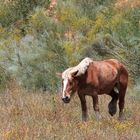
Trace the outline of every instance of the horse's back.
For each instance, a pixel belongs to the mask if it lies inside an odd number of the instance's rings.
[[[111,65],[118,70],[118,71],[121,77],[121,74],[122,76],[123,74],[128,81],[128,72],[125,66],[123,65],[125,64],[123,64],[119,61],[116,59],[111,59],[107,60],[104,60]]]
[[[91,68],[92,66],[94,70],[95,69],[100,73],[106,74],[112,72],[113,70],[116,74],[117,73],[119,69],[120,69],[122,65],[118,60],[114,59],[107,59],[109,60],[97,61],[93,61]]]
[[[118,61],[119,60],[113,59],[107,59],[109,60],[99,61],[94,61],[89,65],[88,74],[88,81],[92,81],[93,85],[98,85],[96,86],[101,88],[100,89],[107,91],[107,90],[112,89],[116,82],[117,83],[118,83],[120,78],[121,69],[123,68],[123,64]]]
[[[107,70],[108,71],[112,70],[111,69],[115,71],[115,70],[118,71],[123,68],[126,70],[124,66],[121,62],[116,59],[106,59],[108,60],[98,61],[93,61],[93,63],[91,64],[95,65],[93,66],[100,70],[103,71],[101,70],[106,71]]]

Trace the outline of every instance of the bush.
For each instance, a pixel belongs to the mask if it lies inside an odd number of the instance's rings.
[[[49,5],[50,1],[46,0],[36,1],[38,0],[20,0],[6,1],[2,0],[0,3],[0,48],[1,58],[0,60],[2,68],[6,66],[7,70],[20,84],[29,89],[40,89],[53,91],[57,89],[60,84],[58,79],[55,75],[56,72],[61,72],[67,68],[78,64],[81,59],[88,56],[95,59],[117,58],[127,66],[131,76],[136,80],[138,78],[140,70],[140,64],[139,60],[140,52],[139,45],[140,47],[140,29],[139,31],[140,26],[139,22],[140,16],[140,7],[117,9],[115,6],[115,1],[107,0],[98,0],[94,1],[90,0],[74,1],[76,0],[67,1],[69,0],[63,1],[61,0],[57,1],[57,5],[51,9]],[[5,79],[1,78],[2,82]]]

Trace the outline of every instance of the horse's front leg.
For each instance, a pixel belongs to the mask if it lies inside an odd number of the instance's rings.
[[[93,106],[95,113],[97,121],[98,120],[102,119],[101,118],[101,116],[99,110],[98,97],[97,93],[96,95],[95,93],[92,97],[93,101]]]
[[[78,93],[81,103],[82,113],[82,121],[87,121],[88,114],[87,113],[87,107],[86,102],[85,95]]]

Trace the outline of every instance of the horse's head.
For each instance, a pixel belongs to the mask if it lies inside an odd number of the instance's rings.
[[[77,89],[78,81],[76,79],[76,74],[79,72],[77,71],[70,73],[69,76],[63,76],[63,72],[62,75],[62,99],[64,103],[69,103],[72,96],[76,91]]]
[[[78,81],[80,80],[77,80],[79,76],[83,75],[86,72],[89,65],[89,64],[93,62],[93,60],[87,57],[88,58],[83,59],[77,66],[71,67],[65,70],[62,74],[59,74],[57,75],[61,75],[62,79],[62,99],[64,102],[65,103],[69,103],[72,95],[77,91],[78,85]]]

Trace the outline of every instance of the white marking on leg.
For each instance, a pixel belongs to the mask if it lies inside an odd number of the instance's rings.
[[[119,91],[117,87],[114,87],[114,91],[118,94],[119,94]]]

